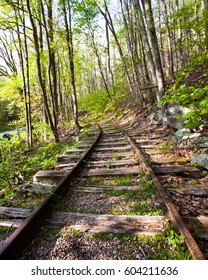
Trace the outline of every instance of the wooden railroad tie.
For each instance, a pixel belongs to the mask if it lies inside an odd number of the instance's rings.
[[[99,169],[97,170],[89,168],[90,169],[83,169],[78,175],[79,177],[94,176],[103,176],[124,175],[130,174],[133,175],[138,175],[143,170],[139,167],[131,167],[129,168],[123,168]],[[201,176],[201,172],[198,168],[194,167],[178,166],[180,167],[170,166],[166,166],[162,167],[154,167],[152,168],[155,174],[165,175],[180,176],[185,176],[195,178],[200,178]],[[67,169],[62,169],[64,170],[59,170],[39,171],[37,172],[34,177],[34,182],[42,180],[52,179],[61,179],[66,175],[68,171]]]
[[[60,212],[56,212],[49,218],[49,222],[55,227],[58,226],[66,226],[70,228],[82,231],[93,232],[103,232],[108,233],[127,234],[146,235],[150,236],[158,234],[162,234],[166,226],[166,220],[164,216],[144,216],[114,215],[103,215],[80,213],[72,213]]]

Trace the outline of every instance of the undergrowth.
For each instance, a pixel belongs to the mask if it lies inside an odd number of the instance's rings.
[[[0,203],[2,203],[9,198],[14,197],[15,188],[17,185],[32,182],[32,176],[39,170],[45,170],[50,169],[57,160],[57,155],[61,153],[68,148],[69,148],[69,144],[65,142],[61,142],[57,143],[53,142],[48,143],[40,142],[36,143],[36,148],[30,149],[29,151],[23,137],[19,137],[18,135],[13,135],[10,140],[4,139],[0,139]]]
[[[206,128],[208,125],[208,97],[207,99],[208,91],[208,81],[203,77],[207,77],[207,70],[206,66],[208,62],[208,54],[203,54],[205,55],[193,57],[187,64],[187,65],[180,70],[177,75],[177,78],[174,84],[170,86],[163,98],[162,104],[177,104],[184,107],[188,107],[191,111],[179,117],[180,118],[186,118],[185,123],[187,127],[192,129],[197,128],[203,125]],[[195,71],[197,74],[197,78],[194,77]],[[198,73],[201,75],[198,78]],[[201,69],[201,72],[198,70]]]

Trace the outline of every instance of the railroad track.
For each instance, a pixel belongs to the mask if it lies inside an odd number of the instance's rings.
[[[175,204],[171,198],[175,190],[169,187],[164,187],[159,178],[170,177],[182,177],[200,179],[201,171],[195,167],[184,165],[184,157],[177,157],[173,155],[156,157],[156,151],[167,149],[164,135],[153,133],[157,135],[150,140],[150,135],[142,135],[130,137],[128,133],[117,128],[104,125],[87,136],[88,140],[80,141],[76,150],[68,150],[64,155],[60,156],[53,170],[37,172],[34,177],[35,183],[41,182],[55,186],[50,195],[31,213],[21,213],[23,221],[19,224],[17,219],[8,221],[6,225],[12,224],[17,228],[13,233],[3,244],[0,248],[1,259],[21,258],[25,259],[42,257],[41,252],[45,246],[52,250],[52,254],[45,252],[44,258],[76,258],[89,259],[93,257],[94,251],[90,254],[83,251],[82,244],[80,240],[83,238],[82,233],[98,234],[101,239],[107,236],[113,239],[116,235],[155,236],[156,234],[163,235],[169,222],[175,226],[179,233],[185,237],[185,242],[193,259],[201,260],[206,259],[197,241],[206,240],[208,230],[204,232],[195,230],[197,222],[207,229],[207,216],[193,217],[189,215],[181,217]],[[36,241],[44,238],[45,228],[49,228],[59,234],[50,238],[50,245]],[[140,256],[135,249],[129,248],[135,252],[131,257],[141,258],[141,254],[148,259],[148,255],[140,247]],[[72,246],[63,242],[70,235],[80,241],[74,240]],[[42,224],[42,231],[35,236],[36,242],[31,240]],[[195,195],[193,189],[186,191],[185,195]],[[57,249],[49,248],[56,243]],[[40,246],[34,247],[34,243],[40,243]],[[207,192],[203,188],[204,194],[207,198]],[[92,236],[85,236],[85,241]],[[195,239],[190,233],[194,231]],[[70,255],[73,250],[75,255]],[[53,209],[55,203],[57,208]],[[100,252],[102,257],[102,248]],[[79,254],[75,251],[81,251]]]

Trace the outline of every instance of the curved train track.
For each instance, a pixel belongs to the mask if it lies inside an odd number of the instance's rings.
[[[40,171],[34,175],[35,182],[46,182],[55,183],[55,187],[42,203],[18,225],[16,230],[6,239],[0,249],[0,259],[6,259],[27,258],[27,246],[42,225],[49,225],[56,228],[62,228],[66,226],[73,230],[98,233],[102,232],[116,234],[140,234],[149,236],[163,233],[166,222],[170,221],[185,239],[184,239],[193,259],[202,260],[206,259],[198,243],[198,239],[207,239],[207,234],[197,236],[196,223],[200,221],[206,231],[207,218],[203,216],[205,223],[198,217],[181,217],[175,204],[171,198],[171,188],[164,188],[159,176],[179,176],[197,178],[201,178],[201,172],[197,167],[184,166],[182,158],[171,155],[167,158],[162,154],[162,160],[158,165],[153,163],[154,151],[158,151],[158,147],[164,147],[165,139],[161,131],[154,139],[150,139],[145,135],[140,134],[140,138],[130,136],[127,132],[115,127],[103,126],[88,134],[88,139],[80,142],[76,150],[66,151],[65,155],[60,156],[54,169],[49,171]],[[102,207],[105,203],[105,194],[114,194],[119,196],[120,191],[138,197],[140,192],[144,193],[144,188],[138,183],[148,177],[153,183],[154,195],[151,191],[151,197],[148,201],[151,206],[147,207],[146,212],[152,211],[152,214],[140,215],[131,212],[132,208],[139,210],[136,200],[132,200],[128,210],[124,200],[112,201],[111,209],[102,211]],[[95,194],[99,194],[96,198],[96,206],[92,205],[90,198]],[[62,201],[62,207],[53,209],[57,201]],[[88,196],[88,205],[83,203],[84,196]],[[123,185],[121,179],[126,177],[127,181]],[[158,215],[153,215],[156,209],[160,210]],[[190,229],[188,221],[192,219],[192,226]],[[119,179],[116,184],[114,178]],[[195,238],[192,236],[193,229]]]

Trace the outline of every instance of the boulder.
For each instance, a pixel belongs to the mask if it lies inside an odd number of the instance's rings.
[[[193,153],[191,162],[194,164],[196,164],[194,163],[198,164],[204,168],[208,170],[208,154],[194,154]]]
[[[159,124],[162,124],[164,112],[162,107],[157,107],[153,109],[150,114],[147,115],[147,119],[150,121],[150,125],[151,124],[155,122]]]
[[[188,137],[192,134],[191,133],[190,129],[185,128],[181,128],[183,129],[180,129],[176,132],[175,133],[173,137],[173,139],[177,144],[181,142],[184,137]]]
[[[179,119],[179,117],[186,113],[191,112],[191,109],[179,106],[180,105],[173,105],[166,109],[163,118],[163,124],[175,130],[179,130],[180,129],[185,128],[185,123],[184,123],[186,119],[184,118]]]
[[[187,146],[198,148],[208,148],[208,137],[206,136],[204,136],[200,133],[190,133],[192,132],[188,129],[186,129],[184,128],[177,131],[172,138],[175,143],[176,143],[178,147],[189,147]]]

